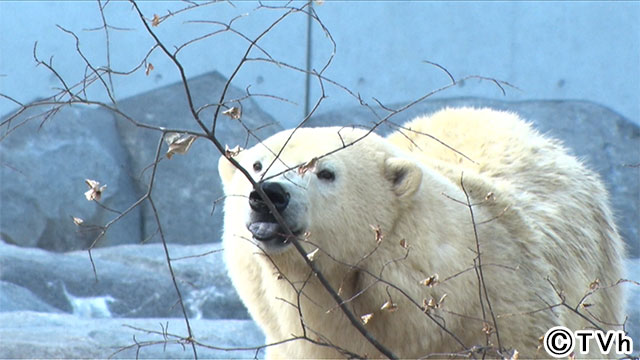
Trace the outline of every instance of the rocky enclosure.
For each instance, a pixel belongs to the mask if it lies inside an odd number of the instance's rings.
[[[107,357],[122,348],[146,341],[162,342],[163,336],[132,328],[161,332],[168,322],[170,334],[187,335],[153,212],[146,201],[112,226],[92,252],[95,274],[87,250],[97,234],[95,226],[102,226],[145,194],[148,187],[151,166],[161,134],[135,125],[103,109],[72,106],[43,123],[38,120],[23,121],[36,114],[36,108],[11,122],[18,127],[0,140],[0,358],[67,357]],[[197,340],[209,345],[225,348],[260,346],[265,339],[250,319],[227,278],[220,251],[222,208],[215,205],[222,194],[216,168],[219,155],[207,140],[197,139],[188,154],[160,161],[153,196],[173,263],[177,280]],[[597,104],[574,101],[504,102],[469,98],[426,101],[389,119],[398,125],[414,116],[447,106],[474,105],[515,111],[535,123],[537,128],[563,140],[567,146],[600,174],[610,190],[620,230],[629,248],[628,278],[640,281],[640,166],[640,127]],[[118,109],[137,121],[163,127],[197,130],[189,114],[182,84],[176,84],[120,101]],[[222,115],[217,132],[223,144],[245,146],[257,141],[246,133],[245,126],[262,138],[283,128],[249,99],[229,105],[242,106],[242,122]],[[370,126],[376,121],[371,111],[360,106],[317,114],[305,126],[348,125]],[[188,80],[197,106],[216,102],[226,79],[216,72]],[[640,286],[625,285],[629,290],[630,317],[627,323],[637,349],[640,345]],[[161,344],[140,348],[139,357],[193,357],[189,346]],[[99,205],[85,199],[85,179],[93,179],[107,185]],[[237,352],[198,347],[199,357],[254,357],[256,350]],[[226,99],[242,98],[244,91],[232,87]],[[136,357],[136,346],[119,353],[115,357]],[[394,130],[389,122],[377,128],[381,134]],[[203,109],[203,119],[211,122],[213,108]],[[73,223],[73,216],[84,220],[81,227]],[[376,113],[384,117],[385,111],[376,107]]]

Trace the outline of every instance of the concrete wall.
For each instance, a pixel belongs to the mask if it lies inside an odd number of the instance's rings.
[[[640,2],[351,2],[329,1],[313,6],[337,43],[335,57],[325,75],[360,93],[368,103],[374,97],[387,104],[413,99],[448,83],[448,77],[438,69],[422,62],[428,60],[444,65],[457,79],[471,74],[493,77],[516,85],[522,91],[507,89],[506,97],[491,83],[472,80],[438,95],[448,97],[471,95],[510,100],[537,99],[576,99],[593,101],[607,106],[636,122],[640,122]],[[43,67],[35,68],[32,60],[33,44],[38,40],[38,53],[45,60],[51,56],[63,75],[79,80],[84,75],[84,65],[76,54],[74,39],[56,28],[55,23],[78,33],[83,51],[98,65],[106,65],[105,36],[103,31],[86,31],[103,25],[96,2],[2,2],[0,6],[0,92],[24,102],[48,95],[57,82]],[[268,98],[258,99],[262,107],[291,127],[303,117],[305,97],[305,76],[270,64],[253,63],[242,69],[234,83],[238,87],[281,96],[294,103],[284,103]],[[274,10],[253,11],[257,3],[239,2],[232,5],[224,2],[178,16],[155,28],[163,40],[172,46],[218,29],[215,25],[186,23],[186,20],[229,20],[241,13],[249,15],[235,21],[234,26],[254,37],[281,13]],[[105,11],[109,24],[131,31],[110,30],[111,65],[121,70],[133,68],[153,43],[127,2],[116,2],[108,4]],[[193,45],[179,53],[189,76],[215,70],[230,76],[248,43],[228,33]],[[307,20],[305,14],[294,14],[276,27],[264,40],[263,47],[274,58],[305,68],[307,41]],[[178,80],[176,69],[158,51],[149,58],[156,68],[149,77],[140,72],[133,76],[115,79],[116,97],[123,98]],[[319,70],[331,53],[332,48],[321,28],[316,23],[312,29],[313,67]],[[353,99],[334,87],[327,85],[323,111],[355,103]],[[143,2],[139,5],[148,17],[181,8],[181,3],[164,2]],[[0,98],[0,114],[6,113],[16,105]],[[311,103],[317,99],[319,88],[317,81],[312,81]],[[104,97],[103,91],[94,91],[94,95]],[[266,57],[257,50],[253,55]]]
[[[473,95],[507,100],[534,99],[580,99],[601,103],[636,121],[640,121],[640,2],[634,2],[334,2],[328,1],[316,9],[338,44],[337,58],[327,74],[360,92],[365,98],[374,96],[385,102],[399,102],[418,97],[448,82],[447,77],[437,69],[421,62],[426,59],[444,66],[457,78],[475,74],[503,80],[515,85],[523,91],[507,89],[506,98],[494,84],[470,80],[457,89],[448,91],[438,96]],[[323,42],[317,30],[313,44]]]

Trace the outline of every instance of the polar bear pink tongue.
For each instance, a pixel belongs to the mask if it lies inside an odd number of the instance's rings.
[[[276,236],[281,233],[279,224],[271,222],[256,222],[249,225],[248,228],[249,230],[257,240],[268,240]]]

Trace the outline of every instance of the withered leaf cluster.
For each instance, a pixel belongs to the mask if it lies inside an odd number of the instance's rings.
[[[379,245],[382,241],[384,237],[384,235],[379,225],[373,226],[372,224],[371,226],[372,230],[374,231],[375,239],[376,244]]]
[[[89,187],[89,190],[84,193],[85,196],[88,201],[92,201],[94,200],[98,201],[101,199],[102,193],[106,190],[107,186],[108,185],[103,185],[101,186],[99,182],[94,180],[88,179],[86,179],[85,182]]]
[[[193,143],[196,139],[196,136],[176,133],[166,133],[165,140],[169,146],[166,156],[169,160],[175,154],[186,154],[189,150]]]
[[[435,274],[431,276],[421,281],[420,280],[420,284],[424,286],[431,287],[436,286],[439,282],[439,278],[438,274]]]
[[[235,120],[239,120],[241,118],[242,114],[241,108],[237,107],[232,107],[227,110],[223,111],[222,114],[228,116],[233,119]]]
[[[244,149],[237,145],[233,148],[229,148],[228,145],[225,145],[225,157],[229,159],[238,155]]]
[[[436,309],[440,308],[443,304],[445,299],[448,295],[446,293],[441,296],[439,300],[435,300],[435,298],[430,298],[429,300],[425,299],[423,299],[423,310],[428,313],[431,309]]]
[[[373,317],[373,313],[371,313],[363,315],[359,318],[361,318],[362,323],[366,325]]]

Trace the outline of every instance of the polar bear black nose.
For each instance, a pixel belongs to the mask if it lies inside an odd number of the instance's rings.
[[[286,208],[289,202],[290,194],[286,192],[282,185],[276,182],[264,182],[259,185],[278,211],[281,212]],[[249,196],[249,201],[251,209],[259,213],[269,213],[269,210],[266,204],[262,199],[257,191],[253,190]]]

